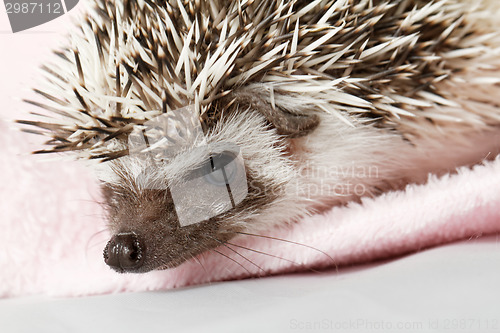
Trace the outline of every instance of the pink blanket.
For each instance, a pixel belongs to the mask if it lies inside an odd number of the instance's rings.
[[[405,191],[389,193],[374,199],[365,199],[362,203],[332,209],[323,214],[302,220],[288,229],[274,230],[267,235],[288,240],[294,243],[268,238],[248,236],[235,241],[240,247],[237,254],[226,248],[220,250],[231,259],[216,253],[208,253],[173,270],[152,272],[144,275],[120,275],[107,268],[102,259],[102,250],[107,240],[101,207],[95,201],[100,199],[97,184],[87,168],[74,162],[57,160],[47,161],[26,153],[40,147],[40,139],[13,130],[6,120],[22,117],[21,113],[32,109],[14,97],[26,97],[31,94],[25,90],[35,84],[31,78],[36,77],[36,68],[50,57],[50,49],[57,44],[52,39],[60,35],[58,29],[67,25],[67,18],[62,18],[25,33],[11,34],[5,13],[0,10],[0,30],[7,32],[0,35],[0,64],[0,98],[1,102],[0,145],[0,245],[0,297],[10,297],[42,293],[63,296],[85,295],[129,291],[155,290],[216,281],[318,268],[347,265],[396,256],[452,241],[500,231],[500,159],[471,169],[461,168],[457,174],[440,178],[431,177],[426,185],[409,185]]]

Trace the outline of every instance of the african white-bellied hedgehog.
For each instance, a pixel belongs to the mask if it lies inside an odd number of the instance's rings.
[[[96,159],[108,214],[109,228],[113,235],[104,252],[106,263],[119,272],[142,272],[173,267],[205,251],[211,250],[242,234],[261,234],[278,224],[286,224],[322,208],[401,187],[410,182],[424,182],[429,172],[439,174],[497,155],[499,144],[492,139],[500,122],[500,70],[499,1],[447,0],[430,2],[421,0],[275,0],[131,0],[117,1],[97,0],[73,34],[68,48],[56,53],[58,60],[45,67],[47,86],[37,91],[47,99],[46,103],[31,102],[57,115],[43,121],[19,121],[37,128],[29,131],[49,136],[48,148],[38,153],[71,151],[81,158]]]

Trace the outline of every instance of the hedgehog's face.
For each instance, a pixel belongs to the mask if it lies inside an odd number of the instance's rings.
[[[222,245],[240,233],[254,231],[276,201],[285,195],[285,187],[294,175],[294,168],[286,153],[286,135],[276,134],[284,130],[277,127],[261,109],[251,112],[253,105],[249,103],[239,103],[246,106],[246,111],[233,113],[207,132],[203,140],[205,147],[184,147],[161,164],[155,164],[148,157],[131,155],[110,163],[109,175],[104,179],[103,191],[108,211],[109,228],[113,235],[104,252],[105,262],[118,272],[143,272],[174,267],[199,254]],[[287,116],[281,116],[285,122]]]
[[[194,224],[184,226],[180,225],[172,197],[169,190],[143,190],[133,195],[125,191],[105,185],[103,188],[109,204],[109,223],[114,234],[105,249],[104,254],[106,263],[118,272],[145,272],[155,269],[164,269],[174,267],[206,250],[217,247],[234,236],[241,228],[225,221],[233,214],[211,218]]]

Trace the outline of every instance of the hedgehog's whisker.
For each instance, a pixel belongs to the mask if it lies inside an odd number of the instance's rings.
[[[82,217],[96,219],[103,219],[103,217],[102,213],[94,213],[92,214],[82,214]]]
[[[266,271],[261,267],[248,258],[243,255],[234,249],[230,247],[227,243],[220,240],[214,237],[210,237],[210,236],[208,237],[216,241],[237,255],[250,263],[260,270],[265,273]]]
[[[228,259],[232,261],[241,267],[250,275],[252,274],[248,269],[239,262],[238,261],[223,253],[215,249],[210,250],[213,251]]]
[[[254,249],[243,246],[236,244],[228,242],[226,242],[226,244],[246,250],[256,253],[261,254],[275,258],[286,261],[295,265],[300,266],[302,265],[292,260],[282,257],[268,253]]]
[[[94,233],[88,240],[85,247],[86,251],[86,253],[91,249],[92,249],[101,244],[102,243],[98,242],[94,244],[90,244],[95,238],[96,237],[108,231],[107,229],[103,229],[99,231]]]
[[[204,271],[207,276],[208,274],[208,272],[205,267],[202,263],[200,259],[199,260],[198,256],[192,255],[192,259],[193,259],[201,266]]]
[[[260,266],[248,258],[226,244],[223,244],[224,246],[233,252],[237,255],[241,257],[245,260],[247,261],[264,273],[266,273],[266,271]],[[259,276],[261,275],[259,272]]]
[[[287,243],[304,247],[311,249],[320,253],[327,257],[332,263],[335,267],[336,270],[338,270],[338,266],[335,260],[327,253],[315,247],[301,243],[288,240],[276,237],[262,235],[245,232],[235,232],[242,235],[244,235],[268,239]]]
[[[322,273],[324,272],[308,267],[304,267],[305,265],[289,259],[275,255],[265,252],[250,248],[235,244],[227,242],[226,241],[227,244],[244,249],[250,251],[264,255],[272,257],[289,262],[300,268],[304,268],[309,271],[316,273]],[[338,270],[337,265],[334,266],[337,268],[337,272]]]

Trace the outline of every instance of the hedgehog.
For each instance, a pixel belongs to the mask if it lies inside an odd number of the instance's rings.
[[[236,237],[265,234],[273,228],[287,226],[324,209],[403,188],[408,183],[424,183],[429,174],[441,175],[497,155],[500,144],[493,139],[500,124],[500,42],[498,18],[500,2],[492,0],[310,0],[122,0],[94,0],[70,35],[67,46],[55,52],[54,61],[44,67],[44,84],[35,90],[45,101],[27,101],[46,111],[30,120],[20,120],[26,131],[48,137],[45,148],[34,153],[71,153],[78,159],[90,160],[100,182],[111,237],[104,250],[104,261],[117,272],[138,273],[171,268],[224,245]]]

